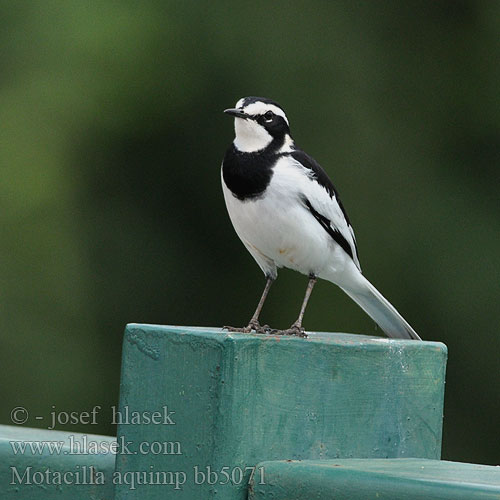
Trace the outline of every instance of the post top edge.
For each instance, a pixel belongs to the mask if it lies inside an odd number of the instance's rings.
[[[219,342],[261,341],[266,342],[299,342],[308,343],[312,342],[325,344],[360,347],[364,346],[401,348],[433,348],[447,354],[447,347],[444,343],[437,341],[420,341],[400,339],[395,339],[351,333],[335,332],[308,332],[308,338],[267,334],[230,332],[219,327],[184,326],[180,325],[164,325],[140,323],[128,323],[125,329],[126,334],[141,331],[155,334],[159,336],[175,334],[201,337]]]

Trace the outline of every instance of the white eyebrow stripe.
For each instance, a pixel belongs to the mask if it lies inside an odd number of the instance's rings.
[[[272,104],[257,101],[248,105],[244,108],[243,108],[246,113],[253,115],[261,115],[268,111],[272,111],[275,114],[281,116],[285,120],[288,125],[289,123],[287,117],[282,109]],[[240,103],[241,99],[237,104],[237,108]]]

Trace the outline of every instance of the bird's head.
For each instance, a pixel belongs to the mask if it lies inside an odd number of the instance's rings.
[[[235,108],[226,109],[224,112],[235,117],[234,123],[235,129],[235,134],[234,145],[240,151],[249,153],[263,150],[269,147],[277,151],[282,151],[291,150],[293,146],[293,141],[290,135],[289,123],[285,113],[281,106],[276,102],[266,98],[256,97],[246,97],[239,100],[236,104]]]

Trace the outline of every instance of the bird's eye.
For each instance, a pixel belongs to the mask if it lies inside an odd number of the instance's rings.
[[[267,121],[271,121],[273,119],[274,115],[272,111],[267,111],[264,115],[265,120]]]

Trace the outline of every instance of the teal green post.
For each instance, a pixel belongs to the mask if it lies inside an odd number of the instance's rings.
[[[325,500],[458,500],[498,500],[500,496],[500,467],[424,459],[400,459],[343,459],[316,461],[288,462],[266,462],[259,464],[258,470],[265,471],[253,477],[249,489],[249,500],[302,500],[306,499]]]
[[[413,457],[435,459],[440,458],[446,354],[446,347],[440,343],[393,340],[346,334],[313,334],[307,339],[277,336],[230,333],[218,329],[158,326],[132,324],[127,326],[124,339],[119,416],[118,441],[126,446],[117,456],[116,473],[135,481],[133,486],[122,481],[116,488],[116,499],[245,499],[251,468],[261,461],[295,459],[382,458]]]
[[[2,425],[0,429],[0,496],[1,500],[109,500],[113,498],[113,475],[115,467],[116,437],[85,434]]]

